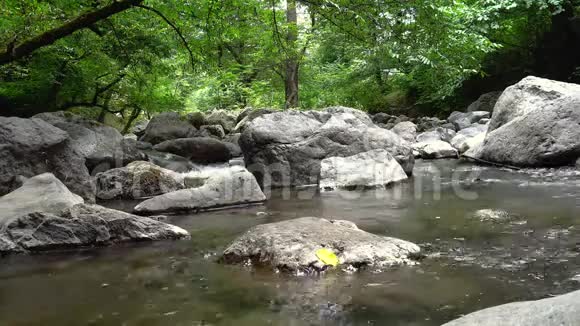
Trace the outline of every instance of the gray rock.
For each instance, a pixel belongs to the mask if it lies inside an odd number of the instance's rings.
[[[194,164],[188,159],[181,156],[169,153],[165,153],[153,150],[144,151],[147,155],[150,162],[160,167],[177,172],[182,173],[197,170]]]
[[[105,172],[97,174],[96,178],[97,192],[97,198],[105,200],[116,199],[137,199],[154,196],[178,190],[183,189],[183,177],[179,174],[173,171],[162,168],[149,162],[138,161],[132,163],[125,167],[109,170]]]
[[[412,173],[414,161],[410,145],[393,132],[375,126],[368,116],[362,111],[341,107],[334,107],[319,111],[285,111],[264,115],[257,118],[248,125],[240,139],[240,143],[248,167],[257,177],[259,182],[266,187],[296,186],[318,184],[321,160],[330,157],[346,157],[376,149],[386,149],[399,162],[408,175]]]
[[[416,140],[418,142],[423,142],[440,140],[442,141],[449,142],[456,136],[456,132],[454,130],[450,129],[440,128],[440,127],[433,130],[421,133],[422,134],[417,135]]]
[[[518,302],[506,304],[478,311],[448,323],[443,326],[494,326],[498,325],[507,326],[577,326],[580,319],[580,291],[576,291],[567,294],[535,301]]]
[[[576,162],[575,166],[577,167],[575,168],[580,170],[580,157]]]
[[[205,137],[214,137],[218,139],[223,139],[226,135],[224,130],[222,126],[220,125],[205,125],[200,127],[200,134]]]
[[[424,159],[430,159],[453,158],[457,158],[458,154],[457,150],[448,143],[440,140],[435,140],[433,141],[427,141],[416,143],[412,145],[414,150],[418,152],[420,157]]]
[[[146,130],[149,120],[142,120],[135,123],[131,130],[131,133],[134,134],[139,137],[143,136]]]
[[[472,126],[465,129],[459,131],[455,137],[451,141],[451,145],[460,153],[464,153],[473,147],[480,144],[484,141],[487,130],[487,126],[479,124],[473,124]]]
[[[378,113],[372,116],[372,121],[376,124],[382,124],[393,123],[396,119],[398,117],[384,113],[380,112],[382,113]]]
[[[238,116],[237,123],[235,127],[232,132],[235,133],[241,133],[245,130],[246,125],[258,117],[275,112],[275,110],[271,109],[254,109],[250,110],[245,110]]]
[[[478,122],[482,119],[489,118],[491,114],[486,111],[475,111],[469,112],[464,113],[460,112],[453,112],[447,120],[452,123],[457,131],[467,128],[473,124]]]
[[[169,140],[192,137],[197,135],[197,130],[189,123],[183,120],[177,112],[167,112],[166,113],[162,113],[154,117],[148,124],[144,134],[140,140],[148,143],[157,144]]]
[[[412,122],[408,121],[404,121],[397,124],[391,129],[391,131],[398,135],[403,139],[408,142],[414,142],[417,135],[417,126]]]
[[[419,247],[412,243],[398,239],[376,235],[360,230],[349,221],[339,221],[335,222],[320,218],[305,217],[292,220],[255,226],[237,239],[224,251],[221,261],[230,264],[246,263],[248,261],[257,266],[268,266],[290,272],[307,272],[323,270],[324,265],[316,255],[318,249],[325,248],[335,253],[339,260],[340,265],[350,265],[357,268],[365,266],[386,267],[410,263],[420,251]]]
[[[164,223],[151,218],[142,217],[94,205],[78,204],[58,214],[43,212],[35,212],[19,216],[4,225],[0,233],[0,238],[8,239],[14,245],[3,253],[16,252],[31,252],[91,246],[102,246],[117,243],[133,241],[176,240],[189,238],[188,232],[176,226]]]
[[[229,167],[219,170],[210,170],[205,174],[201,173],[197,175],[199,177],[198,181],[206,178],[205,182],[200,186],[195,188],[185,189],[169,193],[152,198],[141,203],[135,207],[135,212],[142,214],[153,214],[165,212],[194,211],[248,204],[263,202],[266,198],[256,181],[255,177],[243,167]],[[188,178],[192,178],[191,174]]]
[[[506,221],[512,218],[512,214],[511,216],[507,211],[495,209],[481,209],[473,213],[473,218],[486,222],[488,221],[493,222],[501,222]]]
[[[204,113],[197,111],[199,112],[194,112],[187,114],[186,119],[191,125],[198,129],[200,129],[203,125],[207,125],[207,122]]]
[[[321,165],[321,173],[319,185],[321,189],[330,189],[360,187],[381,187],[404,180],[408,178],[405,172],[397,161],[385,150],[374,150],[347,157],[333,157],[322,160]]]
[[[166,141],[154,146],[154,150],[162,152],[166,152],[185,157],[194,162],[201,163],[211,163],[226,162],[233,157],[232,150],[226,143],[216,139],[208,137],[197,137],[195,138],[184,138]]]
[[[527,77],[517,84],[506,89],[498,101],[483,145],[479,154],[479,158],[489,161],[525,167],[560,166],[573,165],[580,156],[580,85],[558,82],[535,77]]]
[[[494,91],[496,92],[491,92],[483,94],[474,102],[467,107],[467,112],[482,111],[493,112],[494,107],[502,93],[502,91]]]
[[[48,172],[52,173],[75,193],[81,196],[88,201],[95,201],[95,191],[94,184],[87,169],[84,156],[73,146],[68,133],[40,119],[28,119],[0,117],[0,195],[4,195],[17,188],[22,184],[19,176],[31,177]]]
[[[71,140],[71,145],[86,158],[85,163],[90,172],[106,170],[112,168],[121,167],[133,161],[147,159],[143,155],[136,147],[135,140],[125,139],[120,132],[113,128],[91,120],[66,112],[61,111],[59,112],[42,113],[33,117],[43,120],[68,133]]]
[[[221,125],[226,132],[226,133],[230,133],[236,126],[236,116],[229,112],[225,110],[212,110],[206,117],[206,123],[209,125]]]
[[[447,121],[439,119],[435,117],[422,117],[418,119],[417,124],[418,131],[421,132],[430,131],[437,128],[442,127],[445,123],[446,125]]]
[[[58,179],[52,173],[45,173],[26,180],[21,187],[6,195],[0,198],[0,225],[5,223],[15,217],[39,211],[44,212],[57,214],[73,206],[84,202],[81,197],[73,193]]]

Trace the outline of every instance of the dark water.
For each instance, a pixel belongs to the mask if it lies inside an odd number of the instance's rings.
[[[265,206],[171,217],[171,222],[190,230],[192,241],[144,244],[26,257],[14,257],[0,260],[0,325],[311,325],[439,325],[460,315],[509,301],[540,298],[580,288],[580,173],[571,170],[565,171],[548,170],[516,172],[461,164],[449,160],[417,164],[414,180],[386,190],[358,192],[330,192],[317,194],[310,188],[287,193],[278,191]],[[418,265],[382,271],[370,270],[353,273],[338,271],[321,276],[291,276],[243,267],[225,266],[215,263],[216,255],[239,234],[253,225],[303,216],[314,216],[349,219],[367,231],[398,237],[422,244],[429,256]],[[484,220],[472,215],[479,209],[500,209],[511,214],[506,219]],[[109,203],[109,206],[130,208],[132,203]]]

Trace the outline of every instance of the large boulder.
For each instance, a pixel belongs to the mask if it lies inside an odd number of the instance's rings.
[[[502,91],[494,91],[496,92],[491,92],[483,94],[474,102],[469,105],[466,112],[482,111],[493,112],[495,105],[502,93]]]
[[[305,217],[276,223],[257,225],[238,238],[224,251],[221,260],[226,263],[233,264],[250,262],[254,265],[271,267],[290,272],[313,272],[323,270],[325,265],[317,256],[317,250],[324,248],[331,251],[337,256],[340,265],[348,265],[358,268],[366,266],[385,267],[410,263],[420,252],[420,248],[415,244],[398,239],[376,235],[358,229],[354,223],[347,221],[330,221],[325,219],[312,217]]]
[[[576,291],[567,294],[535,301],[518,302],[506,304],[482,310],[465,316],[445,324],[442,326],[494,326],[498,325],[507,326],[577,326],[580,319],[580,291]]]
[[[362,187],[381,187],[404,180],[408,178],[405,172],[397,161],[385,150],[374,150],[347,157],[333,157],[322,160],[321,165],[321,173],[319,185],[321,189],[351,188]]]
[[[197,137],[193,138],[184,138],[166,141],[154,146],[154,150],[162,152],[166,152],[185,157],[194,162],[201,163],[213,163],[226,162],[233,157],[232,152],[233,148],[228,147],[226,143],[210,137]]]
[[[21,187],[0,198],[0,224],[14,217],[36,212],[59,213],[64,210],[73,206],[84,202],[81,197],[69,191],[64,184],[51,173],[45,173],[26,180]]]
[[[63,111],[38,114],[33,117],[43,120],[60,129],[65,131],[69,134],[72,146],[85,157],[85,163],[90,172],[97,170],[106,170],[110,168],[121,167],[133,161],[147,159],[136,147],[136,141],[129,139],[125,139],[120,132],[113,128],[97,122]]]
[[[188,234],[185,230],[150,218],[145,218],[98,206],[85,204],[82,198],[72,193],[52,174],[47,173],[28,179],[22,187],[0,198],[0,255],[21,252],[30,252],[86,246],[104,245],[117,242],[188,238]]]
[[[165,112],[153,117],[148,124],[144,134],[140,140],[146,142],[157,144],[169,140],[192,137],[197,135],[197,130],[188,122],[181,118],[179,114],[175,112]]]
[[[418,156],[424,159],[430,159],[453,158],[457,158],[458,154],[457,150],[448,143],[440,140],[435,140],[433,141],[427,141],[416,143],[412,145],[413,149],[417,152]]]
[[[226,132],[226,133],[230,133],[236,126],[236,119],[237,117],[233,114],[225,110],[212,110],[206,117],[206,124],[211,125],[221,125]]]
[[[149,120],[140,120],[134,124],[130,132],[138,137],[141,137],[145,133]]]
[[[95,201],[95,187],[85,163],[85,158],[73,144],[68,133],[40,119],[28,119],[0,117],[0,195],[4,195],[17,188],[22,184],[20,176],[25,177],[31,177],[48,172],[52,173],[71,190],[88,201]]]
[[[210,170],[196,174],[190,174],[186,177],[185,185],[190,188],[168,193],[146,200],[135,207],[135,212],[142,214],[153,214],[165,212],[196,211],[263,202],[266,198],[256,181],[255,177],[243,167],[236,166],[215,170]]]
[[[232,131],[234,133],[239,133],[243,132],[248,123],[261,116],[267,114],[275,112],[276,111],[272,109],[268,109],[264,108],[265,109],[246,109],[239,115],[237,119],[237,123],[235,127]]]
[[[393,132],[398,135],[403,139],[408,142],[414,142],[417,135],[417,126],[412,122],[408,121],[404,121],[404,122],[397,123],[391,130]]]
[[[137,199],[154,196],[178,190],[183,189],[183,176],[173,171],[165,169],[148,162],[136,161],[122,168],[113,169],[96,175],[97,198],[105,200],[116,199]]]
[[[240,139],[240,144],[245,156],[246,164],[264,186],[298,186],[318,183],[321,161],[329,157],[346,157],[376,149],[385,149],[394,157],[408,174],[412,173],[414,161],[409,143],[390,131],[375,126],[366,113],[353,109],[341,107],[334,107],[319,111],[286,111],[269,114],[258,117],[247,126]]]
[[[103,246],[115,243],[138,241],[171,240],[185,239],[189,238],[188,232],[176,226],[165,223],[152,218],[138,216],[96,205],[79,204],[64,210],[59,213],[35,212],[18,216],[4,224],[0,232],[0,239],[4,239],[9,245],[0,245],[0,254],[43,251],[67,248],[94,246]]]
[[[496,104],[495,108],[484,143],[479,154],[479,158],[489,161],[525,167],[561,166],[572,165],[580,156],[580,85],[572,84],[534,77],[527,77],[517,84],[506,89]]]

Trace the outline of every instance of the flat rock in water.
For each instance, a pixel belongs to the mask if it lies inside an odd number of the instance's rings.
[[[580,291],[576,291],[567,294],[545,299],[535,301],[519,302],[506,304],[478,311],[458,319],[445,324],[442,326],[551,326],[576,326],[580,320]]]
[[[326,219],[311,217],[304,217],[286,221],[255,226],[234,241],[224,252],[221,259],[224,263],[233,264],[245,263],[249,261],[256,266],[268,266],[291,272],[308,272],[321,270],[325,267],[316,254],[319,249],[326,248],[337,256],[340,265],[350,265],[356,267],[370,266],[385,267],[410,263],[420,252],[419,246],[403,240],[372,234],[358,229],[354,223],[347,221],[331,221]]]
[[[265,201],[266,197],[260,188],[254,176],[243,167],[237,166],[233,166],[204,173],[200,173],[197,182],[193,182],[192,178],[195,174],[188,176],[188,185],[198,187],[175,191],[146,200],[135,207],[135,212],[142,214],[153,214],[165,212],[193,211],[247,204],[257,203]]]
[[[347,157],[333,157],[322,160],[319,185],[320,189],[329,189],[359,187],[381,187],[404,180],[408,178],[405,172],[397,161],[385,150],[374,150]]]
[[[0,223],[5,223],[15,217],[35,212],[59,213],[73,206],[84,202],[84,200],[79,196],[70,192],[66,186],[52,174],[46,173],[31,178],[25,181],[21,187],[10,193],[0,198]]]
[[[101,246],[124,242],[139,241],[170,240],[186,239],[190,237],[188,232],[176,226],[161,222],[152,218],[138,216],[96,205],[79,204],[65,210],[58,214],[53,214],[45,212],[35,212],[20,216],[5,224],[0,231],[0,238],[8,239],[13,246],[2,254],[13,252],[30,252],[91,246]],[[2,249],[2,244],[0,244],[0,254]]]

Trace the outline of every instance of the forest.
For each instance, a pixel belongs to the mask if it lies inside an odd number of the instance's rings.
[[[11,0],[0,3],[0,105],[7,115],[29,116],[44,111],[71,110],[104,121],[106,115],[113,114],[117,124],[127,124],[140,117],[166,111],[190,112],[217,109],[235,110],[247,107],[283,109],[288,108],[315,109],[339,104],[368,111],[416,115],[427,113],[443,115],[464,106],[484,92],[500,90],[530,74],[567,81],[577,80],[580,45],[574,41],[579,28],[575,19],[577,3],[567,0],[464,0],[409,1],[393,0],[227,0],[172,1],[140,0],[66,0],[32,1]]]
[[[580,0],[0,0],[0,326],[122,325],[127,326],[278,326],[338,325],[343,326],[580,326]]]

